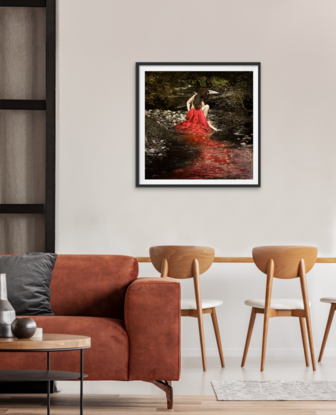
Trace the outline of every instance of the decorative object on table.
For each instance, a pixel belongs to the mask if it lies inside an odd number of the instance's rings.
[[[35,333],[36,329],[36,325],[35,321],[31,318],[16,318],[13,322],[11,326],[11,329],[14,336],[19,339],[27,339],[32,337]]]
[[[223,300],[213,299],[202,299],[201,292],[200,275],[206,272],[211,266],[213,262],[215,254],[214,249],[210,247],[192,246],[156,246],[149,249],[151,261],[156,270],[161,273],[161,278],[165,278],[184,279],[193,278],[195,293],[195,298],[181,298],[181,316],[194,317],[198,319],[199,332],[201,347],[203,370],[207,371],[203,316],[205,314],[210,314],[212,319],[220,359],[222,367],[225,367],[223,352],[216,311],[216,307],[223,304]]]
[[[53,315],[50,304],[50,286],[52,274],[57,255],[49,253],[31,253],[22,255],[8,256],[0,256],[0,269],[7,274],[7,280],[8,298],[10,302],[15,310],[17,315],[27,316],[40,315]]]
[[[336,401],[336,382],[332,381],[277,381],[212,381],[212,385],[218,401]]]
[[[306,275],[313,267],[316,262],[318,251],[317,247],[301,246],[263,246],[254,248],[252,252],[253,260],[260,271],[267,275],[266,284],[266,296],[262,299],[249,299],[245,301],[245,304],[252,307],[250,319],[241,366],[244,367],[246,360],[255,321],[257,314],[262,314],[264,322],[263,329],[262,351],[261,364],[261,372],[264,371],[266,352],[269,319],[275,317],[295,317],[299,319],[305,359],[307,368],[309,365],[309,357],[307,341],[306,326],[307,328],[313,371],[315,371],[316,367],[310,311],[310,305],[308,294]],[[274,278],[282,279],[286,280],[298,278],[301,286],[302,298],[272,299],[272,287]]]
[[[11,323],[16,319],[16,314],[14,309],[8,300],[7,291],[6,274],[2,273],[0,275],[0,338],[14,337],[11,330]]]
[[[43,328],[36,328],[36,330],[33,336],[31,337],[34,338],[43,338]]]
[[[260,187],[260,63],[136,63],[137,103],[136,116],[137,152],[136,187],[153,186],[229,186],[247,186]]]

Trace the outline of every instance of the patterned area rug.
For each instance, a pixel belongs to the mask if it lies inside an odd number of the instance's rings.
[[[336,400],[336,382],[326,381],[211,381],[218,401],[332,401]]]

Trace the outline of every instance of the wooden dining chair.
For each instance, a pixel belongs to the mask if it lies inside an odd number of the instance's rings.
[[[258,247],[253,249],[253,260],[260,271],[267,274],[266,291],[265,299],[248,299],[245,304],[252,307],[250,321],[248,329],[244,352],[241,366],[244,367],[252,334],[255,319],[257,314],[264,314],[263,337],[262,346],[261,371],[264,371],[269,320],[271,317],[298,317],[299,319],[306,364],[307,368],[309,365],[309,359],[305,323],[306,322],[313,370],[315,371],[316,367],[313,340],[310,312],[310,306],[307,287],[306,274],[311,270],[315,263],[317,258],[317,248],[313,247],[295,246],[267,246],[263,247]],[[286,279],[300,278],[300,282],[302,295],[302,299],[272,299],[272,290],[273,278]]]
[[[321,362],[326,344],[330,330],[336,308],[336,298],[334,297],[328,297],[320,299],[321,302],[328,303],[331,305],[324,335],[318,360],[318,362]]]
[[[206,272],[213,263],[215,253],[214,248],[193,246],[156,246],[150,248],[150,255],[152,263],[156,270],[161,273],[162,278],[170,277],[177,279],[184,279],[193,278],[195,293],[195,298],[190,299],[186,298],[181,298],[181,316],[194,317],[198,319],[199,332],[200,338],[202,356],[203,370],[206,371],[206,358],[203,319],[203,314],[211,314],[221,363],[222,367],[225,367],[221,341],[216,312],[216,307],[222,305],[223,301],[214,299],[206,300],[202,300],[201,295],[200,275]]]

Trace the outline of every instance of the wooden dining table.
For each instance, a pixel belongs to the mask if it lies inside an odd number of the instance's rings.
[[[215,263],[253,263],[253,258],[251,257],[215,257],[214,260]],[[320,257],[319,259],[318,257],[316,263],[336,263],[336,257]],[[150,257],[136,257],[137,261],[140,263],[150,263],[151,261]]]

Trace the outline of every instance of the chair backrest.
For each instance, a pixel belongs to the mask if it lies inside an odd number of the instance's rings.
[[[274,278],[285,279],[291,279],[299,277],[299,265],[302,258],[305,263],[305,272],[308,273],[312,268],[316,262],[318,250],[316,247],[302,246],[263,246],[254,248],[252,252],[253,258],[256,265],[263,273],[267,274],[268,263],[271,258],[274,262]]]
[[[207,271],[213,263],[215,252],[213,248],[196,246],[156,246],[149,249],[150,255],[153,265],[158,272],[161,272],[162,261],[166,259],[168,263],[168,276],[177,279],[185,279],[193,277],[192,267],[194,259],[197,259],[199,263],[199,275]]]

